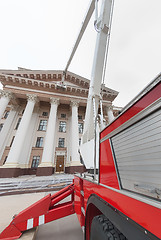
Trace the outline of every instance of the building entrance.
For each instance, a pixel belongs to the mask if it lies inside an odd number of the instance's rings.
[[[60,155],[57,156],[56,165],[56,172],[64,172],[64,156],[62,155],[58,156]]]

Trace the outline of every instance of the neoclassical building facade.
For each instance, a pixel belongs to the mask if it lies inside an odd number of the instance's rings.
[[[0,81],[3,86],[3,90],[1,90],[0,107],[0,177],[15,177],[26,174],[35,174],[39,176],[46,175],[50,175],[56,172],[72,173],[86,170],[79,157],[78,149],[83,131],[83,127],[87,101],[89,85],[89,80],[70,72],[66,73],[66,77],[62,83],[63,72],[54,70],[50,71],[19,69],[17,70],[0,70]],[[102,102],[104,118],[107,124],[111,117],[118,114],[119,108],[112,107],[112,102],[119,93],[102,85]]]

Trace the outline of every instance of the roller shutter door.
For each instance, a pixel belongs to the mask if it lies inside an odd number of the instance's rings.
[[[119,174],[121,180],[122,188],[125,189],[143,194],[159,199],[161,199],[161,108],[155,112],[149,115],[145,118],[126,129],[115,136],[111,138],[114,154],[118,169]]]

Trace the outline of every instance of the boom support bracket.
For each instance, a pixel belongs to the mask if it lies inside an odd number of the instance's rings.
[[[74,184],[72,184],[68,186],[59,191],[52,195],[50,194],[41,199],[32,205],[21,212],[17,215],[14,216],[12,221],[4,230],[0,235],[0,239],[7,240],[9,240],[18,239],[22,234],[25,231],[46,223],[56,220],[75,213],[74,206]],[[71,200],[66,202],[61,203],[59,202],[69,196],[71,196]]]

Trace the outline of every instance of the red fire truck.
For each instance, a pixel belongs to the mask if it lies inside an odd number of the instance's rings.
[[[89,240],[122,240],[126,239],[131,240],[140,240],[161,239],[161,228],[160,224],[161,218],[161,73],[123,109],[117,118],[113,119],[109,125],[100,131],[98,129],[102,118],[100,116],[98,124],[98,109],[101,105],[100,101],[101,83],[104,61],[106,57],[106,53],[108,38],[111,20],[112,0],[103,0],[100,16],[97,16],[97,7],[98,1],[92,0],[83,23],[81,29],[64,73],[65,74],[91,16],[95,8],[96,14],[95,27],[98,33],[89,94],[88,98],[84,132],[80,149],[80,153],[86,166],[93,166],[93,173],[88,172],[75,174],[73,184],[51,195],[45,197],[15,216],[10,224],[0,235],[0,239],[10,240],[19,238],[24,231],[60,218],[76,213],[84,233],[84,239]],[[71,195],[71,200],[61,203],[59,202]],[[62,88],[64,83],[62,78]]]

